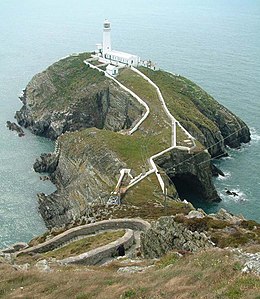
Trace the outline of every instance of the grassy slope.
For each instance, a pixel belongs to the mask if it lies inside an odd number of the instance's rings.
[[[53,110],[58,111],[63,110],[81,98],[87,93],[93,93],[100,84],[104,85],[108,84],[107,78],[101,73],[86,66],[83,61],[90,57],[90,53],[82,53],[76,56],[70,56],[60,60],[49,67],[39,76],[44,76],[44,83],[39,92],[46,95],[42,97],[36,97],[33,103],[34,108],[33,110],[36,115],[45,110]],[[33,82],[38,75],[31,80]],[[38,83],[36,88],[39,88]]]
[[[235,260],[228,251],[214,249],[192,255],[188,255],[180,258],[174,253],[170,253],[155,263],[154,267],[144,273],[122,274],[116,272],[118,267],[127,266],[126,263],[115,262],[105,267],[88,267],[68,266],[64,268],[54,267],[54,271],[49,273],[41,273],[35,270],[21,272],[13,269],[5,264],[0,264],[0,298],[47,298],[110,299],[125,298],[160,299],[184,298],[233,299],[245,298],[248,299],[259,299],[260,279],[252,274],[243,274],[240,272],[241,268],[241,264]],[[142,264],[151,264],[151,262],[147,261]],[[129,263],[130,266],[135,264]],[[23,286],[23,290],[19,289]]]
[[[216,126],[214,122],[201,113],[197,106],[199,106],[202,111],[206,112],[209,116],[213,113],[209,111],[218,110],[220,105],[209,95],[199,87],[195,84],[189,80],[181,76],[177,76],[164,71],[153,71],[149,69],[141,67],[140,70],[158,85],[165,99],[167,105],[172,114],[181,122],[184,126],[188,124],[193,127],[195,131],[199,132],[199,127],[203,126],[209,128],[213,133],[219,131],[218,127]]]
[[[155,90],[150,84],[141,77],[129,69],[123,69],[117,79],[133,91],[139,96],[147,102],[150,108],[150,115],[140,127],[140,129],[130,136],[116,133],[111,131],[104,130],[100,130],[93,128],[78,132],[70,133],[60,137],[60,141],[66,144],[66,154],[76,160],[81,158],[84,151],[84,147],[86,143],[91,143],[94,149],[102,147],[110,149],[115,152],[118,157],[127,164],[127,167],[133,169],[137,175],[143,171],[149,171],[149,165],[147,161],[149,157],[171,146],[171,126],[168,119],[163,110]],[[153,218],[154,205],[157,203],[158,208],[154,214],[158,216],[165,215],[165,210],[158,207],[163,203],[164,199],[157,180],[154,175],[143,181],[140,186],[137,186],[128,191],[124,199],[124,203],[142,207],[147,206],[137,213],[130,211],[123,213],[122,211],[116,216],[123,216],[136,215],[146,218]],[[169,202],[167,212],[174,214],[181,211],[186,213],[191,209],[184,204]],[[180,141],[187,138],[180,129],[178,132],[178,140]],[[90,131],[95,133],[96,137],[94,141],[90,137]],[[159,213],[158,209],[161,209]]]

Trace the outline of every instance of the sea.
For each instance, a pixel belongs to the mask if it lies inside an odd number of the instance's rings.
[[[49,181],[41,181],[38,174],[33,171],[32,164],[41,153],[53,150],[54,144],[50,140],[36,136],[27,131],[25,137],[20,138],[6,128],[6,120],[14,121],[14,112],[22,107],[18,97],[29,81],[35,74],[42,71],[55,61],[69,54],[94,50],[96,43],[102,42],[102,25],[105,18],[112,22],[112,49],[138,54],[143,59],[149,59],[157,63],[158,67],[187,77],[198,84],[247,123],[252,133],[252,141],[238,149],[228,149],[229,157],[216,161],[217,165],[226,175],[213,180],[223,201],[213,205],[197,204],[209,212],[215,212],[222,207],[235,214],[240,214],[249,219],[260,220],[260,51],[260,0],[254,0],[152,0],[76,0],[0,0],[0,194],[0,248],[16,242],[25,242],[47,230],[37,210],[37,193],[42,192],[49,194],[56,189]],[[238,196],[228,196],[225,192],[225,188],[236,192]]]

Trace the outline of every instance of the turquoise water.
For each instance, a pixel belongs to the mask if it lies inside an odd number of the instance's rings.
[[[224,179],[216,179],[216,185],[224,201],[215,206],[205,207],[208,211],[216,211],[219,207],[223,207],[235,213],[242,213],[248,218],[260,220],[259,192],[260,184],[260,99],[260,59],[258,54],[260,46],[260,2],[256,0],[215,1],[211,0],[192,1],[162,0],[149,1],[145,0],[104,1],[70,0],[37,0],[0,0],[0,141],[1,149],[0,166],[0,248],[16,241],[26,241],[45,230],[44,224],[37,212],[36,192],[51,193],[55,188],[50,182],[42,182],[32,169],[32,163],[41,152],[52,150],[53,145],[50,141],[33,135],[28,132],[24,138],[20,138],[5,128],[5,122],[12,119],[15,111],[21,107],[17,96],[35,73],[39,72],[58,59],[71,53],[92,50],[102,38],[102,21],[108,17],[112,23],[112,48],[135,53],[146,59],[152,59],[162,68],[185,76],[193,80],[204,88],[220,102],[229,108],[244,120],[252,129],[253,139],[250,145],[245,145],[238,151],[230,150],[230,158],[216,162],[227,175]],[[225,187],[239,192],[239,198],[226,197],[224,191]]]

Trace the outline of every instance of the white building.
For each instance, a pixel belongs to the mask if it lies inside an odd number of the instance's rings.
[[[105,53],[104,58],[105,58],[111,61],[118,63],[124,63],[122,64],[137,66],[140,61],[140,59],[138,56],[131,54],[123,52],[113,50]]]
[[[111,25],[109,21],[107,20],[104,21],[103,30],[103,51],[102,53],[104,58],[106,53],[112,50],[111,47]]]
[[[118,75],[118,71],[119,71],[117,66],[110,64],[106,67],[106,71],[109,75],[113,76],[117,76]]]
[[[121,64],[137,66],[138,65],[140,61],[140,57],[139,56],[123,52],[112,50],[111,43],[111,23],[107,20],[104,21],[103,30],[103,36],[102,51],[100,44],[97,44],[96,54],[102,52],[102,57],[112,63],[117,64],[121,63]]]

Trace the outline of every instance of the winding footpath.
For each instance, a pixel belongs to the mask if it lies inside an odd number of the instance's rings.
[[[16,256],[35,253],[43,253],[58,249],[66,245],[75,241],[79,238],[85,238],[90,235],[109,230],[114,230],[125,229],[125,235],[115,241],[108,244],[83,253],[76,256],[68,257],[58,261],[57,262],[61,264],[71,264],[69,263],[77,264],[94,265],[101,262],[106,259],[117,255],[118,246],[124,246],[125,250],[131,248],[135,242],[138,244],[138,240],[136,238],[140,232],[144,232],[150,228],[150,224],[146,221],[141,219],[129,219],[126,218],[122,219],[105,220],[72,228],[56,236],[51,239],[32,247],[21,250],[15,253]]]
[[[126,188],[126,190],[132,187],[144,179],[151,174],[155,172],[163,194],[165,191],[165,185],[161,175],[154,161],[154,159],[176,148],[182,150],[188,151],[189,152],[196,147],[195,138],[178,122],[170,112],[166,104],[162,94],[158,86],[148,77],[136,68],[131,65],[131,70],[136,73],[144,79],[152,86],[156,89],[157,94],[162,106],[165,113],[170,120],[172,127],[172,133],[171,146],[168,148],[152,156],[148,159],[150,168],[145,174],[141,174],[132,179],[129,184]],[[123,89],[129,93],[132,96],[137,99],[139,103],[145,107],[146,111],[142,117],[132,129],[128,133],[130,136],[134,133],[146,119],[150,113],[150,109],[147,103],[131,90],[125,86],[115,78],[107,73],[107,72],[92,64],[91,63],[91,59],[83,61],[84,63],[90,67],[99,71],[105,74],[105,76],[109,78],[119,85]],[[191,141],[192,147],[184,146],[177,146],[177,126],[179,126],[183,132],[187,135],[187,138]],[[123,169],[120,171],[120,175],[115,191],[117,192],[120,186],[125,174],[129,174],[129,169]]]

